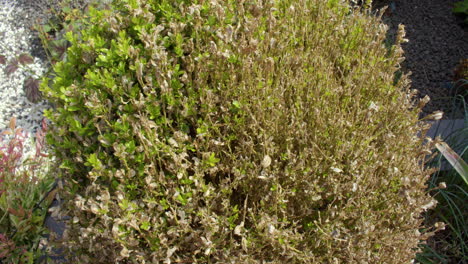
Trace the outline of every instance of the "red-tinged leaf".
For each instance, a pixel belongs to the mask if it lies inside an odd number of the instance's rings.
[[[42,157],[47,157],[45,158],[49,157],[49,154],[41,153],[39,153],[39,156]]]
[[[23,65],[30,64],[34,62],[34,60],[32,56],[26,53],[21,54],[18,58],[19,63],[21,63]]]
[[[36,133],[36,156],[41,156],[41,151],[44,146],[44,139],[43,132],[39,130]]]
[[[23,137],[23,129],[21,128],[17,128],[15,131],[15,133],[16,135],[21,137],[22,135]]]
[[[39,89],[40,84],[39,80],[29,77],[24,82],[23,86],[26,96],[29,101],[33,103],[37,103],[42,97],[42,95]]]
[[[20,207],[18,211],[21,216],[21,218],[24,218],[26,216],[26,212],[22,206],[20,204]]]
[[[7,211],[11,214],[18,217],[22,217],[22,216],[19,211],[12,208],[8,208]]]
[[[15,130],[16,126],[16,117],[12,117],[10,120],[9,124],[9,128],[13,131]]]
[[[46,118],[43,118],[41,122],[41,127],[44,132],[46,132],[48,127],[47,126]]]
[[[8,130],[7,130],[3,132],[2,131],[2,135],[12,135],[13,134],[12,131]]]
[[[18,62],[17,60],[14,60],[10,62],[5,69],[5,73],[8,75],[9,75],[15,72],[19,67]]]
[[[11,253],[9,252],[13,252],[15,249],[15,242],[9,239],[8,236],[4,235],[5,234],[0,234],[0,259],[7,258],[5,257],[10,256]]]
[[[5,56],[1,55],[0,56],[0,64],[4,65],[4,63],[5,65],[7,60]]]

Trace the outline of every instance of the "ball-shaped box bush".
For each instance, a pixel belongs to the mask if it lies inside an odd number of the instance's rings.
[[[99,10],[91,8],[80,32],[69,32],[66,37],[71,44],[65,60],[54,65],[55,77],[42,83],[42,91],[55,108],[47,113],[53,125],[48,137],[60,162],[69,201],[64,207],[70,219],[65,240],[75,263],[407,263],[415,257],[417,245],[429,235],[421,225],[421,213],[431,205],[433,199],[427,194],[425,182],[429,173],[422,165],[431,145],[424,145],[416,107],[406,75],[395,81],[394,76],[402,59],[403,30],[391,50],[384,47],[386,29],[377,17],[352,10],[339,0],[257,1],[116,0],[106,9]]]

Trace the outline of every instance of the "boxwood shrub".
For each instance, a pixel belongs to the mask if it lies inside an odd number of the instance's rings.
[[[48,138],[60,163],[68,203],[62,208],[70,217],[65,242],[74,263],[407,263],[414,259],[418,246],[434,229],[422,226],[421,213],[435,204],[425,189],[429,171],[424,168],[425,157],[430,153],[431,144],[423,144],[424,128],[418,121],[419,108],[406,75],[396,80],[394,75],[403,59],[401,45],[405,32],[401,27],[396,44],[388,50],[384,45],[386,28],[376,16],[350,9],[346,1],[330,0],[241,1],[233,0],[115,0],[105,9],[90,8],[80,31],[68,32],[66,36],[71,45],[64,60],[54,66],[54,79],[42,82],[42,92],[55,107],[46,114],[53,123]]]

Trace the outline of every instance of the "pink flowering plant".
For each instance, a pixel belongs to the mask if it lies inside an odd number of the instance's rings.
[[[16,118],[11,118],[9,129],[0,134],[0,263],[33,263],[41,254],[40,242],[44,241],[44,236],[47,232],[44,222],[47,211],[54,196],[54,177],[49,174],[50,164],[48,156],[42,152],[44,148],[44,134],[47,128],[44,120],[41,128],[36,134],[36,150],[34,155],[25,157],[25,151],[27,135],[21,128],[16,128]]]

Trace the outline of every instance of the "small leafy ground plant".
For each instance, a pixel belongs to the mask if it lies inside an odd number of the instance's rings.
[[[462,16],[464,19],[464,23],[467,24],[468,24],[468,0],[462,0],[464,1],[459,1],[455,3],[453,9],[452,7],[452,12],[457,15]]]
[[[43,123],[43,130],[38,131],[36,137],[36,155],[29,157],[24,156],[24,147],[26,135],[21,128],[16,128],[14,117],[10,122],[10,129],[2,133],[0,140],[0,263],[34,263],[42,254],[44,237],[48,232],[43,223],[49,206],[55,194],[50,192],[54,185],[54,177],[48,173],[50,163],[47,156],[43,151],[46,122]]]

